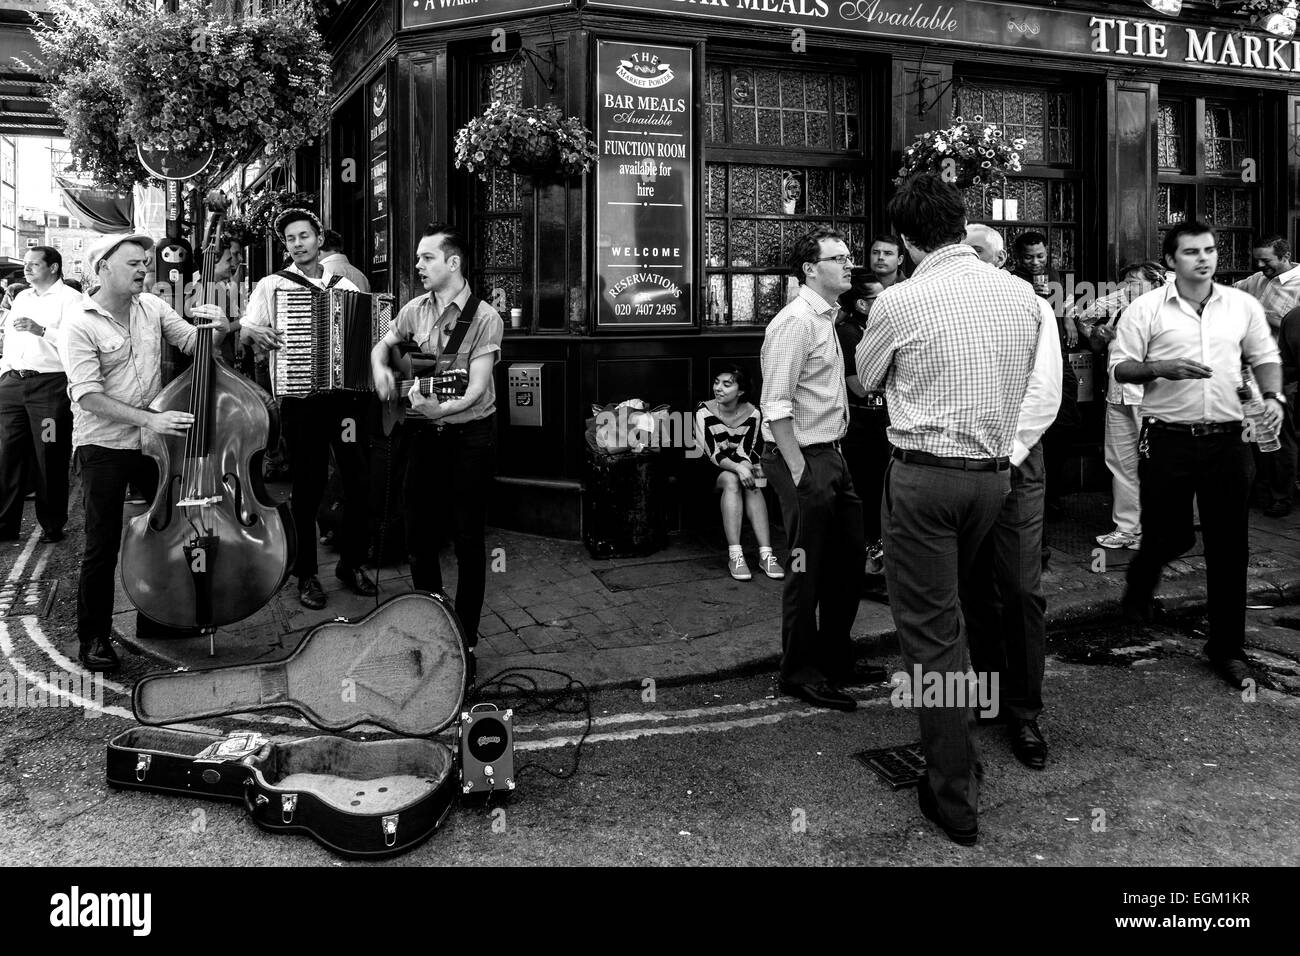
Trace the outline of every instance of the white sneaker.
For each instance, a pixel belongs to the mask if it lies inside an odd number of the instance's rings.
[[[1117,549],[1126,548],[1130,550],[1139,550],[1141,542],[1141,534],[1134,534],[1117,531],[1113,531],[1095,538],[1096,543],[1107,549]]]
[[[748,581],[752,579],[752,575],[742,554],[734,557],[729,557],[728,563],[730,575],[736,580],[741,581]]]
[[[778,562],[773,554],[768,554],[766,557],[760,556],[759,560],[760,568],[764,574],[770,578],[779,580],[784,578],[785,574],[784,570]]]

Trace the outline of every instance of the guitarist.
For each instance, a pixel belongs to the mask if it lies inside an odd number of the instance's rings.
[[[465,631],[470,656],[471,680],[486,578],[485,522],[488,491],[495,471],[496,437],[494,367],[501,350],[503,323],[495,308],[473,295],[466,278],[469,244],[461,231],[444,223],[427,226],[417,248],[417,273],[426,292],[403,306],[389,331],[371,352],[377,396],[384,402],[394,397],[396,382],[388,362],[390,350],[406,342],[436,359],[435,372],[461,371],[469,374],[464,396],[444,401],[411,390],[407,434],[408,452],[403,490],[414,589],[440,593],[442,580],[438,553],[440,541],[449,536],[454,542],[458,573],[455,609]]]
[[[367,552],[367,479],[362,447],[366,411],[362,396],[341,392],[325,392],[308,396],[280,398],[281,425],[289,455],[292,484],[291,506],[299,543],[293,573],[297,577],[300,603],[311,609],[322,609],[327,598],[318,578],[316,517],[327,483],[331,447],[342,479],[344,495],[340,557],[334,574],[354,593],[373,597],[378,589],[362,568]],[[251,343],[260,356],[283,345],[283,335],[275,328],[275,291],[298,287],[359,291],[351,281],[333,274],[319,263],[324,229],[318,217],[305,209],[288,209],[277,218],[275,227],[293,261],[289,267],[260,280],[251,294],[239,333],[246,345]]]

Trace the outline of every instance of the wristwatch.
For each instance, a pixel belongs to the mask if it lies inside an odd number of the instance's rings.
[[[1262,393],[1262,399],[1270,399],[1276,401],[1284,406],[1289,405],[1284,395],[1271,391],[1266,391]]]

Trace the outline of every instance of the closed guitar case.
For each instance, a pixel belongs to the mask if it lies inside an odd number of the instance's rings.
[[[322,730],[339,731],[367,723],[401,735],[398,739],[359,741],[329,735],[267,742],[240,762],[240,796],[253,820],[266,831],[306,833],[328,848],[347,856],[376,857],[404,852],[430,837],[450,810],[455,785],[453,752],[441,742],[425,739],[449,726],[459,715],[468,667],[460,623],[444,598],[420,592],[396,596],[356,622],[330,621],[313,628],[289,656],[280,661],[150,675],[136,684],[132,701],[137,720],[151,726],[278,708],[294,709]],[[167,740],[173,750],[182,750],[179,737]],[[185,788],[144,786],[139,788],[175,791]]]

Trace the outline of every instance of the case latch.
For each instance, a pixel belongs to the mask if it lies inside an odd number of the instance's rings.
[[[384,816],[381,821],[386,846],[392,848],[395,844],[399,814]]]
[[[151,755],[145,754],[138,754],[135,772],[137,781],[143,782],[147,772],[151,765]]]
[[[292,822],[298,799],[298,794],[283,794],[281,799],[282,805],[282,822],[287,824]]]

